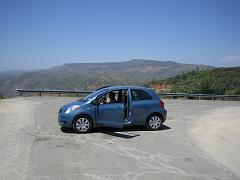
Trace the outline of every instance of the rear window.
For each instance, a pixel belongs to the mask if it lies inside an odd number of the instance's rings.
[[[133,101],[144,100],[151,100],[152,98],[148,93],[143,90],[137,89],[132,89],[131,92],[132,99]]]

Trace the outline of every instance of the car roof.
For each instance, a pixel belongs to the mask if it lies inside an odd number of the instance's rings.
[[[138,86],[111,86],[102,88],[101,89],[111,90],[120,89],[125,89],[129,88],[134,89],[149,89],[149,88]]]
[[[127,88],[134,89],[140,89],[146,91],[151,95],[153,99],[159,99],[159,97],[153,89],[145,87],[137,86],[110,86],[108,87],[98,88],[102,91],[112,91],[122,89],[129,89]]]

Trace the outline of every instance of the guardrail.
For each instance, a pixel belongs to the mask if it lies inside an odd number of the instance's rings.
[[[206,100],[204,99],[210,100],[208,99],[213,100],[234,100],[239,101],[240,99],[240,95],[224,95],[208,94],[195,94],[179,93],[158,93],[159,95],[163,97],[176,98],[181,97],[187,99],[195,99],[202,100],[200,99]]]
[[[240,101],[240,95],[225,95],[207,94],[196,94],[178,93],[158,93],[158,95],[162,97],[174,99],[177,98],[191,99],[204,100],[231,100]],[[14,93],[20,96],[21,96],[25,93],[29,93],[36,94],[36,93],[40,96],[45,93],[46,94],[57,94],[60,98],[61,94],[76,94],[76,95],[78,98],[80,94],[88,94],[94,92],[92,91],[82,91],[64,90],[38,90],[20,89],[14,89]]]
[[[21,89],[14,89],[14,93],[20,96],[21,96],[25,93],[29,93],[28,94],[30,93],[35,94],[37,93],[41,98],[42,94],[46,93],[44,94],[58,94],[59,98],[61,95],[62,94],[76,94],[77,98],[79,95],[80,94],[89,94],[93,92],[91,91],[81,91],[65,90],[37,90]]]

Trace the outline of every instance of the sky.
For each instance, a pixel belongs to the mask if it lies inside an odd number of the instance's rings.
[[[39,69],[62,65],[66,63],[87,62],[104,62],[125,61],[134,59],[170,60],[184,63],[205,64],[215,66],[240,66],[240,0],[0,0],[0,70]]]

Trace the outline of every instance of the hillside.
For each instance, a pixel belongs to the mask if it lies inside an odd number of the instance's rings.
[[[99,87],[109,85],[142,85],[148,83],[154,79],[162,79],[176,75],[185,72],[191,71],[197,69],[202,69],[210,67],[205,65],[185,64],[169,61],[141,60],[134,60],[123,62],[95,63],[77,63],[65,64],[61,66],[52,67],[52,68],[19,74],[15,76],[12,75],[7,77],[0,74],[0,93],[7,95],[9,94],[9,89],[17,88],[36,89],[60,89],[83,90],[93,90]]]
[[[168,78],[165,80],[157,80],[153,81],[150,83],[150,87],[154,88],[156,91],[161,92],[169,92],[188,93],[192,93],[215,94],[226,94],[231,95],[236,94],[240,95],[240,67],[233,67],[231,68],[225,68],[207,69],[199,71],[197,70],[186,73],[172,77]]]

